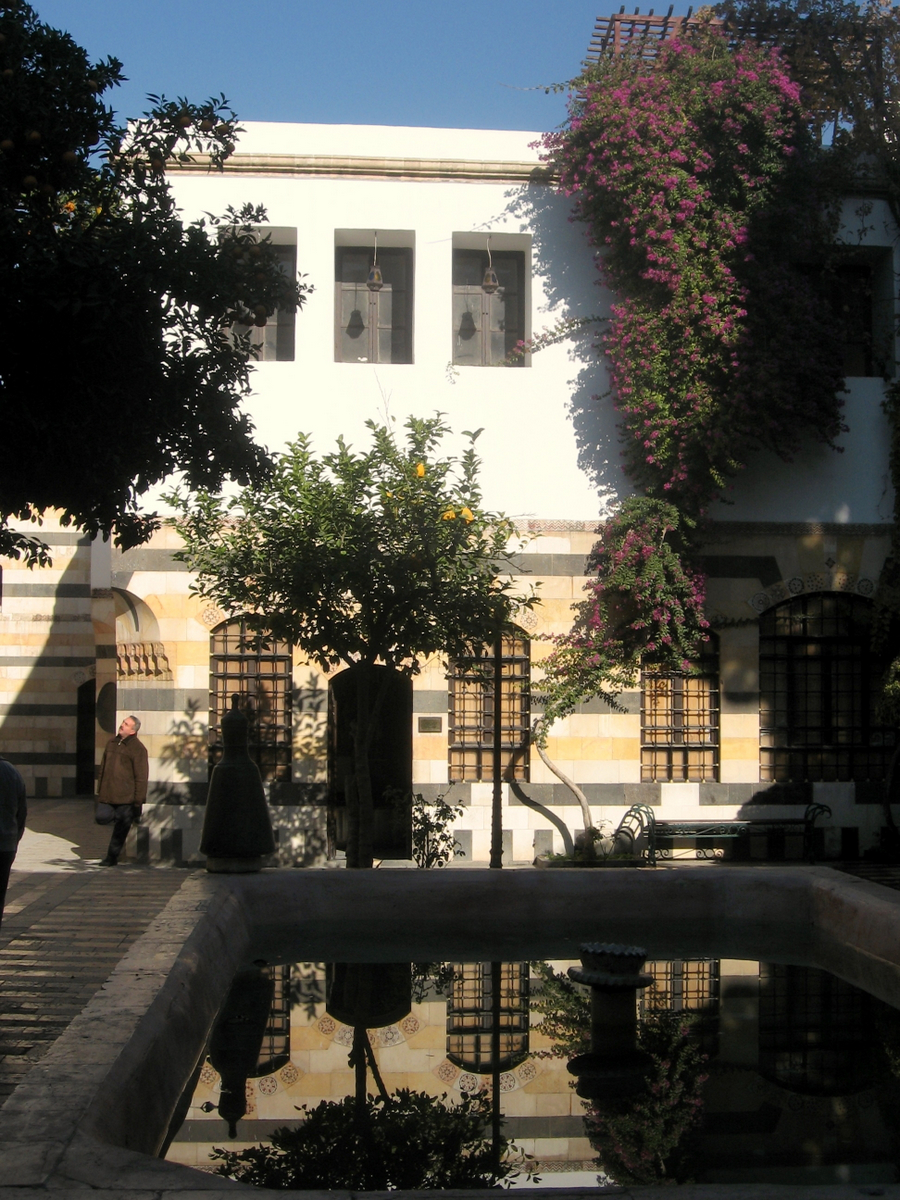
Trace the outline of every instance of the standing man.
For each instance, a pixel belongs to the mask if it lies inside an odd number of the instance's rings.
[[[148,779],[148,759],[147,750],[137,737],[141,722],[135,715],[124,718],[116,736],[107,742],[100,769],[96,822],[102,825],[113,824],[113,830],[106,857],[99,862],[101,866],[116,866],[128,833],[133,823],[139,823],[142,807],[146,798]]]
[[[25,784],[19,772],[6,760],[0,758],[0,922],[2,918],[10,871],[17,852],[18,844],[24,834],[27,811]]]

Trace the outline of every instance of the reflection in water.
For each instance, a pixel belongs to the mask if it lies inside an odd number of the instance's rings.
[[[773,1082],[800,1094],[831,1096],[852,1095],[872,1086],[875,1078],[875,1043],[871,1035],[875,1003],[867,994],[826,972],[779,964],[760,964],[760,1073]]]
[[[496,1068],[507,1072],[527,1057],[529,1020],[528,1004],[529,974],[527,963],[500,963],[495,973],[490,963],[452,964],[452,978],[447,1007],[447,1059],[467,1072],[490,1073]]]
[[[529,1169],[529,1164],[499,1132],[497,1092],[465,1095],[457,1104],[446,1104],[446,1097],[402,1088],[392,1095],[387,1091],[367,1030],[392,1026],[409,1015],[412,1001],[410,964],[338,964],[327,968],[326,1016],[353,1030],[348,1065],[354,1071],[354,1094],[339,1101],[322,1100],[316,1107],[300,1106],[303,1120],[296,1128],[273,1131],[270,1145],[236,1152],[215,1148],[211,1157],[219,1162],[219,1173],[254,1186],[281,1188],[347,1188],[367,1190],[472,1187],[489,1187]],[[499,990],[494,986],[494,1029],[499,1034],[498,1008]],[[377,1098],[367,1094],[367,1078],[370,1071],[377,1088]],[[237,980],[228,999],[232,1009],[238,1006],[231,1000],[238,986]],[[227,1079],[222,1066],[222,1094],[224,1099]],[[211,1063],[219,1066],[212,1048]],[[231,1056],[240,1057],[235,1046]]]
[[[256,966],[238,973],[212,1030],[209,1054],[210,1062],[221,1078],[218,1112],[228,1125],[230,1138],[236,1137],[237,1123],[246,1112],[246,1089],[248,1078],[254,1074],[259,1059],[268,1023],[274,991],[273,979]]]
[[[430,1157],[429,1140],[462,1146],[473,1121],[481,1130],[473,1164],[486,1161],[497,1179],[491,1129],[502,1108],[501,1153],[512,1143],[535,1157],[544,1185],[566,1186],[575,1170],[632,1182],[666,1181],[878,1184],[895,1180],[900,1136],[900,1019],[895,1011],[817,970],[734,960],[656,960],[645,965],[651,984],[635,993],[629,1012],[632,1047],[644,1054],[646,1086],[633,1096],[578,1098],[567,1062],[590,1051],[590,990],[568,977],[566,961],[501,964],[434,963],[369,967],[307,963],[274,970],[275,1005],[248,1080],[234,1151],[255,1148],[265,1157],[273,1129],[309,1130],[303,1155],[313,1178],[332,1138],[357,1137],[362,1098],[368,1139],[385,1150],[391,1138],[400,1138],[406,1167],[428,1181],[451,1167]],[[225,1132],[214,1111],[229,1106],[240,1090],[239,1078],[219,1072],[214,1062],[204,1061],[194,1095],[183,1100],[188,1116],[168,1151],[168,1158],[211,1169],[210,1154]],[[435,1186],[433,1182],[394,1184],[332,1181],[331,1187]],[[291,1002],[287,1021],[277,1013],[279,991]],[[598,1014],[594,1034],[608,1035],[613,1025]],[[416,1119],[422,1136],[415,1138],[403,1123]],[[380,1178],[377,1153],[366,1179]]]

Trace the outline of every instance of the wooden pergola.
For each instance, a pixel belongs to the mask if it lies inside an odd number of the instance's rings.
[[[641,58],[649,60],[654,58],[661,43],[679,34],[689,27],[699,25],[702,21],[693,15],[693,6],[689,8],[686,16],[673,16],[673,4],[664,15],[655,15],[653,8],[646,14],[641,14],[637,6],[633,13],[627,13],[623,4],[619,12],[610,16],[597,18],[586,58],[586,65],[594,62],[611,50],[616,54],[627,48],[639,49]]]

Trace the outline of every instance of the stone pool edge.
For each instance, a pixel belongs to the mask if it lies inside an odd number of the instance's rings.
[[[578,905],[578,921],[597,921],[621,904],[636,904],[652,895],[687,921],[712,911],[738,913],[747,921],[788,922],[796,934],[815,941],[824,966],[867,979],[875,992],[900,998],[900,893],[824,868],[687,868],[652,872],[389,872],[275,871],[252,877],[212,877],[196,871],[119,963],[109,979],[0,1110],[0,1197],[19,1200],[47,1191],[73,1196],[101,1193],[109,1200],[152,1195],[160,1200],[231,1195],[245,1186],[152,1157],[164,1136],[172,1106],[188,1080],[231,976],[260,940],[274,939],[291,923],[372,921],[374,928],[396,919],[398,912],[435,934],[466,912],[477,911],[482,922],[561,921]],[[678,1188],[682,1200],[840,1199],[874,1194],[900,1200],[900,1184],[873,1187],[857,1185],[697,1185]],[[600,1189],[541,1189],[556,1196],[595,1193]],[[615,1194],[643,1198],[657,1189],[616,1189]],[[283,1192],[312,1200],[315,1192]],[[489,1195],[468,1190],[459,1196]],[[352,1193],[328,1192],[335,1199]]]

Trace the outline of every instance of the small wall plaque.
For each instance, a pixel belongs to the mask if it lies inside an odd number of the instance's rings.
[[[443,724],[441,716],[419,716],[417,725],[419,733],[441,733]]]

